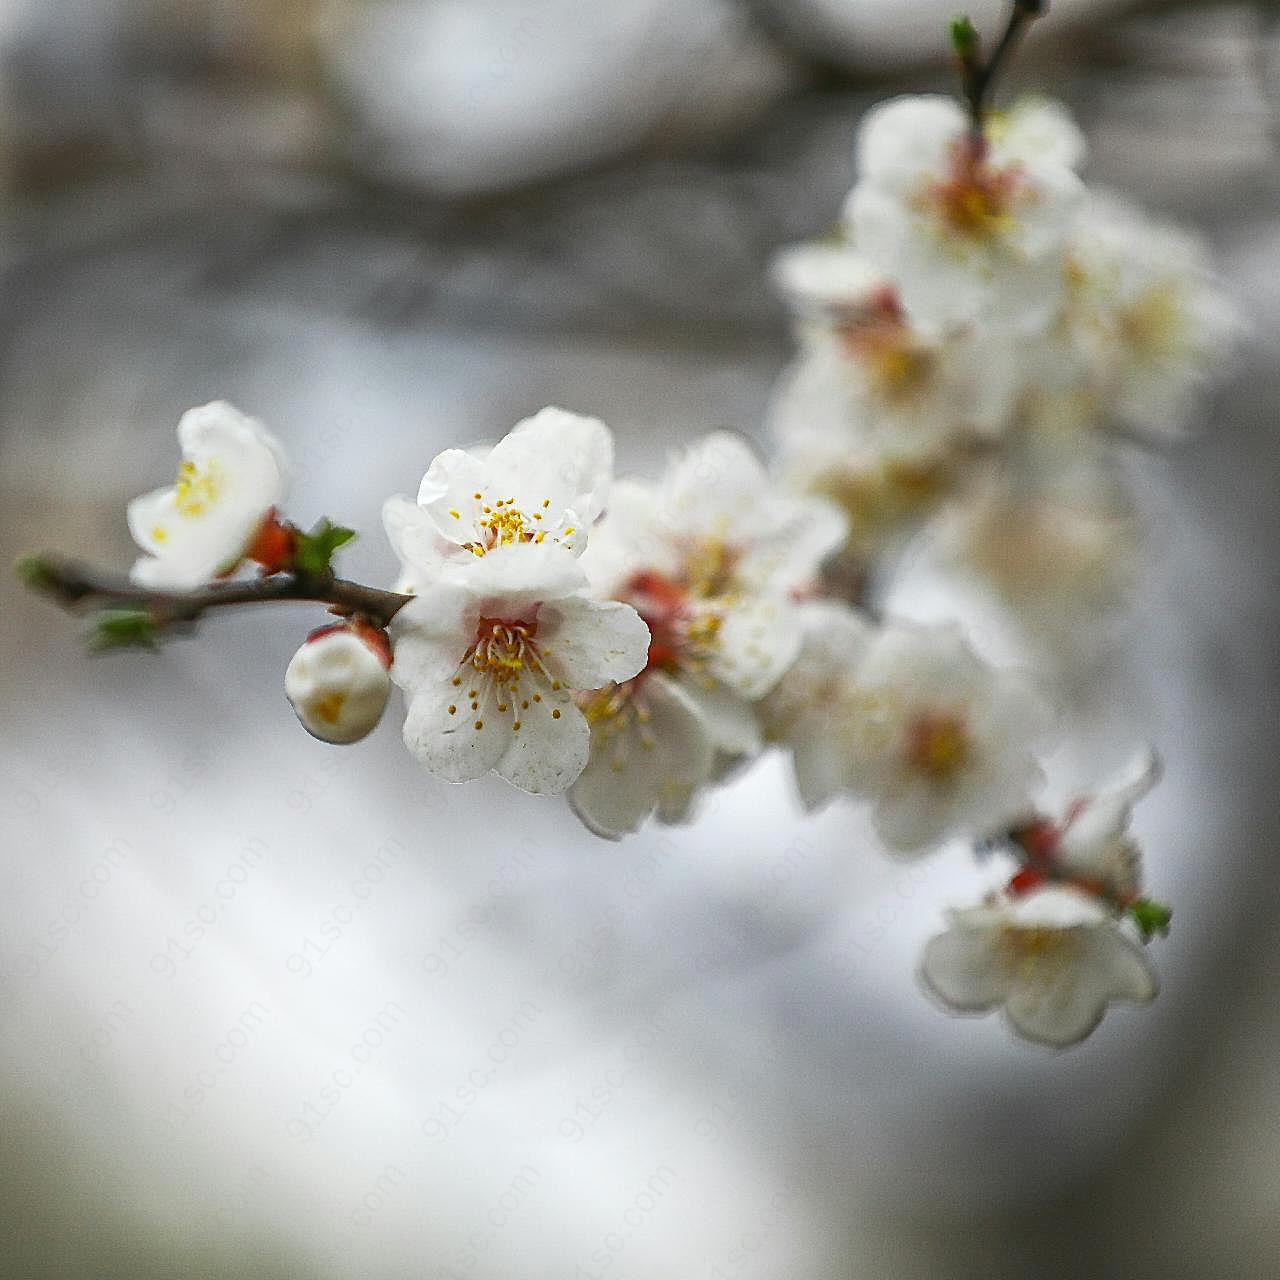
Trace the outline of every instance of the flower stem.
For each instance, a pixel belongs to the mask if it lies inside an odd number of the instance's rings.
[[[956,39],[954,26],[953,33],[961,66],[962,90],[969,110],[972,135],[979,140],[983,135],[984,120],[996,80],[1030,22],[1044,13],[1048,6],[1048,0],[1014,0],[1004,31],[989,58],[983,61],[980,55],[980,46],[972,27],[967,24],[958,30],[972,34],[973,38]]]
[[[50,597],[63,608],[76,612],[127,607],[146,611],[157,630],[172,624],[195,622],[209,609],[230,605],[275,603],[285,601],[310,601],[328,604],[335,613],[361,616],[383,628],[412,597],[335,577],[332,573],[313,574],[283,573],[241,581],[216,582],[196,590],[177,592],[141,587],[123,576],[104,573],[86,564],[49,555],[37,555],[19,562],[18,573],[28,587]]]

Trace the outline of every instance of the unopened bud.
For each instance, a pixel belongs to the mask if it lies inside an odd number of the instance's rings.
[[[285,674],[285,691],[303,727],[314,736],[329,743],[346,744],[360,740],[376,727],[386,706],[390,688],[389,668],[391,653],[385,634],[366,623],[344,623],[316,630],[292,657]]]

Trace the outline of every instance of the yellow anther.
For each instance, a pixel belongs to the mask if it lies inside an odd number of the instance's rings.
[[[184,460],[179,467],[174,496],[174,505],[179,514],[188,517],[196,517],[204,513],[220,496],[224,487],[224,479],[222,467],[216,459],[211,458],[201,467],[189,460]]]

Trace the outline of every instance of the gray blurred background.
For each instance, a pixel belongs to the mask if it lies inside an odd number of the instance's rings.
[[[1138,815],[1153,892],[1175,904],[1175,932],[1154,950],[1165,991],[1152,1009],[1117,1009],[1080,1049],[1056,1056],[1012,1043],[996,1019],[948,1019],[914,985],[916,954],[947,906],[973,900],[989,875],[957,848],[908,869],[881,856],[856,810],[800,819],[777,761],[717,795],[694,826],[610,845],[584,834],[564,808],[484,781],[457,791],[424,776],[400,746],[395,714],[359,748],[324,748],[299,730],[281,693],[282,669],[318,611],[222,616],[160,654],[83,658],[75,622],[0,582],[0,676],[5,722],[0,809],[0,1273],[17,1277],[477,1277],[483,1280],[1280,1276],[1280,860],[1277,856],[1277,419],[1280,402],[1280,38],[1271,7],[1057,0],[1012,77],[1070,102],[1095,144],[1089,176],[1200,228],[1212,242],[1248,330],[1231,376],[1206,400],[1197,438],[1170,452],[1127,457],[1152,548],[1131,620],[1105,658],[1067,682],[1072,743],[1051,762],[1056,796],[1097,778],[1147,736],[1167,754],[1168,781]],[[858,116],[880,95],[946,86],[945,0],[67,0],[0,3],[0,432],[5,554],[50,547],[126,566],[125,502],[170,477],[180,411],[219,396],[270,422],[295,459],[290,513],[304,523],[324,513],[366,531],[345,557],[351,575],[386,582],[395,570],[377,514],[444,446],[494,437],[548,401],[604,417],[617,431],[620,471],[650,471],[694,432],[726,424],[760,436],[768,389],[790,355],[785,317],[763,278],[772,251],[829,225],[848,186]],[[1000,623],[913,556],[893,598],[903,613],[961,612],[989,652],[1019,656]],[[1001,6],[975,2],[972,17],[989,31]]]

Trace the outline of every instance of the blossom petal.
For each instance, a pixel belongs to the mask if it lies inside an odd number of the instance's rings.
[[[675,460],[664,477],[659,494],[658,509],[662,522],[681,537],[708,537],[736,543],[738,530],[750,532],[751,518],[769,495],[770,481],[756,452],[743,437],[727,431],[710,432]]]
[[[146,586],[192,589],[236,567],[270,510],[282,499],[286,480],[282,446],[264,426],[224,402],[215,402],[185,412],[176,430],[185,461],[195,472],[195,478],[181,478],[177,486],[154,491],[129,503],[128,524],[135,541],[149,554],[136,561],[130,576]]]
[[[922,957],[920,974],[927,987],[944,1003],[956,1010],[970,1012],[987,1010],[1003,1002],[1009,994],[1009,974],[996,949],[996,932],[992,929],[954,927],[926,942]]]
[[[849,757],[836,746],[839,735],[830,710],[823,708],[814,708],[795,722],[790,740],[793,757],[793,769],[799,797],[804,808],[811,812],[823,806],[849,785]]]
[[[1032,1042],[1055,1048],[1063,1048],[1076,1044],[1088,1037],[1101,1021],[1106,1009],[1107,994],[1086,978],[1075,966],[1065,965],[1046,976],[1037,972],[1035,978],[1016,984],[1005,1004],[1006,1017],[1017,1034]]]
[[[657,673],[648,676],[632,696],[638,708],[642,707],[647,718],[643,726],[634,717],[624,728],[613,730],[608,721],[594,724],[589,762],[570,792],[570,804],[583,823],[596,834],[613,839],[636,830],[656,808],[663,812],[687,810],[689,797],[709,779],[715,754],[702,717],[680,687]]]
[[[1109,998],[1143,1002],[1151,1001],[1158,993],[1158,982],[1142,947],[1127,937],[1114,925],[1097,927],[1089,931],[1088,952],[1083,961],[1091,971],[1099,987],[1105,988]]]
[[[719,621],[715,648],[708,659],[708,670],[713,677],[747,699],[754,700],[768,693],[797,658],[802,640],[799,628],[794,625],[794,608],[778,596],[752,596],[716,612]]]
[[[556,543],[548,542],[543,544],[523,543],[499,546],[481,556],[470,558],[455,572],[481,603],[482,612],[498,611],[498,616],[506,616],[523,605],[561,599],[585,588],[588,581],[576,556]]]
[[[389,627],[393,642],[392,680],[401,688],[409,692],[443,686],[457,671],[474,639],[478,613],[472,593],[464,582],[453,578],[443,578],[433,582],[398,611]]]
[[[420,591],[424,584],[440,574],[450,561],[448,552],[455,544],[443,538],[429,512],[415,502],[398,495],[388,499],[383,506],[383,521],[388,540],[402,564],[403,573],[399,590]]]
[[[481,688],[478,708],[473,711],[468,703],[458,701],[460,694],[447,681],[442,684],[421,686],[411,697],[403,729],[405,746],[431,774],[451,782],[463,782],[479,778],[495,767],[507,745],[508,730],[494,708],[492,697]]]
[[[1011,163],[1031,161],[1073,169],[1078,168],[1086,159],[1088,148],[1086,139],[1066,108],[1060,103],[1045,99],[1030,99],[1018,103],[1000,119],[992,140],[991,153],[993,162],[1001,166]]]
[[[646,664],[650,639],[649,629],[633,607],[616,601],[597,601],[582,595],[572,595],[543,606],[539,614],[538,644],[547,664],[573,690],[595,690],[612,682],[621,683],[638,674]]]
[[[567,690],[554,691],[544,686],[542,699],[519,711],[520,730],[512,730],[513,722],[496,717],[493,726],[495,739],[504,744],[500,757],[493,765],[495,772],[516,787],[533,794],[555,795],[564,792],[576,781],[587,763],[590,745],[590,730],[585,717],[573,702]]]
[[[856,160],[860,178],[869,178],[885,188],[900,192],[912,191],[922,175],[942,172],[948,166],[950,147],[967,132],[967,119],[955,99],[940,95],[904,95],[879,104],[864,116],[857,139]]]
[[[712,741],[718,750],[731,757],[757,754],[762,744],[760,727],[749,702],[727,687],[708,677],[681,675],[677,680],[678,685],[702,718]]]
[[[953,834],[956,828],[957,809],[947,796],[936,791],[924,782],[913,779],[889,794],[882,796],[873,808],[872,819],[878,836],[889,851],[899,854],[917,854],[925,852]]]
[[[607,499],[613,464],[613,435],[601,420],[580,415],[555,407],[548,407],[519,423],[495,446],[485,463],[493,484],[503,497],[515,497],[518,508],[531,512],[549,500],[548,512],[560,513],[571,508],[588,528],[603,510]]]
[[[484,499],[489,489],[487,468],[484,461],[463,449],[450,449],[442,452],[433,459],[421,482],[417,503],[429,516],[440,536],[451,544],[460,545],[476,539]]]
[[[794,306],[803,313],[826,315],[832,307],[854,309],[866,302],[869,296],[886,285],[886,278],[849,244],[813,243],[788,247],[775,256],[771,270],[775,284]]]

